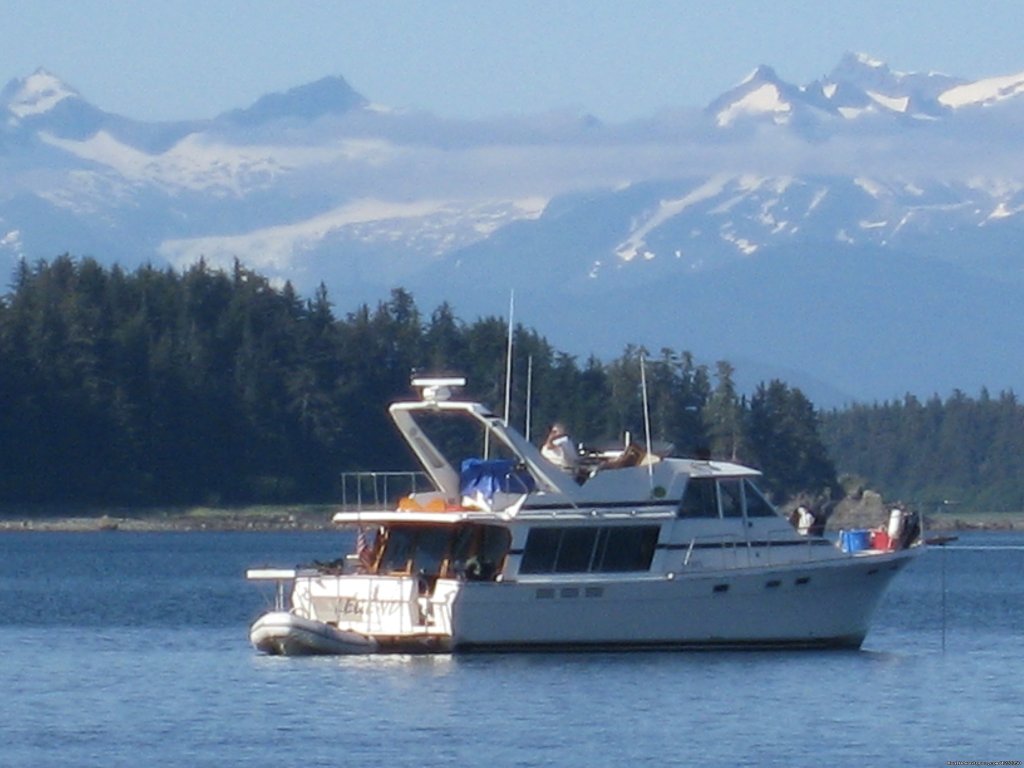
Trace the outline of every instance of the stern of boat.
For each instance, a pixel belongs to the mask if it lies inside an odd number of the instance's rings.
[[[450,610],[459,586],[457,581],[439,580],[427,594],[419,578],[404,576],[381,576],[361,574],[330,574],[312,570],[257,569],[246,572],[249,580],[275,582],[274,608],[259,618],[250,629],[250,641],[258,651],[275,655],[341,654],[388,652],[444,651],[450,647],[452,622]]]

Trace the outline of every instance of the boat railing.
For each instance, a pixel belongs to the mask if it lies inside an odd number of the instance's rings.
[[[767,544],[768,558],[768,563],[773,565],[790,563],[797,560],[810,561],[816,559],[817,552],[816,548],[822,539],[817,536],[804,536],[802,541],[798,541],[795,545],[798,549],[794,550],[793,529],[787,526],[769,530],[765,535],[765,540]],[[776,559],[776,553],[782,554],[782,558]],[[793,551],[799,553],[796,557],[792,556]]]
[[[756,545],[750,542],[746,537],[735,534],[717,534],[692,537],[688,545],[683,563],[684,567],[708,567],[709,563],[703,558],[695,558],[695,551],[718,553],[714,563],[715,567],[733,568],[767,564],[777,565],[800,561],[813,561],[816,556],[815,546],[821,541],[818,537],[806,537],[806,541],[796,541],[797,550],[795,550],[792,528],[780,528],[767,531]]]
[[[687,548],[682,567],[709,567],[709,563],[694,559],[694,551],[699,550],[717,553],[716,562],[710,567],[721,568],[735,568],[741,566],[741,557],[745,557],[749,565],[749,553],[746,539],[734,534],[723,533],[692,537]],[[742,550],[746,555],[742,555],[737,550]]]
[[[427,492],[436,490],[428,474],[421,471],[359,471],[341,473],[341,500],[342,508],[347,511],[359,511],[393,509],[401,498],[418,492]]]
[[[253,581],[275,581],[274,596],[274,611],[283,611],[287,609],[286,586],[296,578],[296,569],[263,568],[247,569],[246,575],[247,579]]]

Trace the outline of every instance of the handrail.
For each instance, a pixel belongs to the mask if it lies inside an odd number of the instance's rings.
[[[683,562],[683,567],[689,567],[695,549],[704,542],[719,545],[719,551],[730,550],[732,554],[732,567],[737,567],[742,556],[737,550],[742,547],[746,552],[746,566],[754,565],[752,554],[754,548],[748,539],[731,533],[723,533],[691,537]],[[764,531],[760,546],[755,548],[767,552],[767,558],[762,564],[772,565],[796,562],[796,558],[788,558],[776,559],[776,553],[791,551],[793,542],[791,529],[778,528]],[[805,537],[806,541],[795,541],[804,560],[809,562],[814,560],[814,548],[821,539],[817,537]],[[725,556],[721,558],[723,566]]]
[[[274,611],[281,612],[286,610],[285,589],[285,582],[294,581],[297,575],[296,570],[292,569],[259,568],[246,570],[246,579],[254,581],[275,581],[274,598]]]
[[[341,473],[342,486],[341,491],[343,508],[347,510],[362,511],[367,509],[367,504],[372,504],[372,509],[386,509],[393,508],[402,496],[422,491],[431,491],[436,490],[427,473],[420,471],[359,471]]]
[[[792,541],[792,528],[780,527],[771,529],[766,532],[766,539],[768,543],[769,564],[775,564],[771,554],[779,547],[774,542]],[[805,560],[809,562],[815,559],[813,548],[820,537],[814,536],[804,536],[805,541],[800,542],[799,546],[805,556]]]
[[[731,550],[733,558],[733,567],[736,567],[736,548],[747,544],[748,542],[735,534],[729,533],[724,533],[691,537],[683,563],[683,567],[688,567],[690,564],[691,556],[694,549],[700,541],[707,541],[721,545],[720,549],[723,550],[727,548]],[[749,564],[749,547],[747,547],[748,551],[748,566]]]

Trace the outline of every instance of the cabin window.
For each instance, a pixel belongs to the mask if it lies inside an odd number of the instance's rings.
[[[532,528],[529,533],[520,569],[520,573],[546,573],[554,571],[562,529],[554,528]]]
[[[764,497],[756,486],[750,480],[745,480],[744,485],[746,508],[746,513],[748,517],[773,517],[777,516],[775,510],[772,506]]]
[[[413,529],[401,528],[393,528],[389,530],[383,554],[378,567],[379,572],[387,573],[392,572],[409,573],[410,561],[414,548],[415,533]]]
[[[702,518],[716,518],[720,516],[726,519],[748,517],[776,517],[776,511],[751,481],[746,479],[732,478],[719,479],[698,477],[689,479],[677,513],[679,517]]]
[[[421,575],[429,578],[446,577],[457,577],[475,580],[491,580],[501,571],[512,537],[507,529],[492,526],[464,525],[454,527],[433,525],[420,526],[394,525],[387,529],[386,539],[378,568],[378,573]]]
[[[718,518],[719,514],[715,484],[714,478],[690,478],[687,483],[685,491],[677,513],[679,517],[708,518]]]
[[[459,528],[452,551],[452,569],[456,575],[469,580],[492,580],[502,569],[511,541],[511,534],[507,529],[489,526],[468,525]]]
[[[563,573],[587,572],[590,568],[594,547],[599,529],[591,527],[585,528],[570,528],[562,531],[555,571]]]
[[[659,531],[659,526],[587,526],[583,527],[536,527],[529,532],[520,569],[521,574],[542,573],[575,573],[644,571],[649,569],[656,548]]]
[[[445,528],[425,528],[419,532],[413,568],[413,573],[421,573],[429,575],[438,575],[446,558],[451,531]]]
[[[452,544],[452,560],[456,567],[458,567],[466,562],[474,553],[477,547],[478,529],[474,526],[461,526],[456,529]]]
[[[450,533],[450,529],[439,527],[428,527],[392,526],[388,530],[383,552],[378,569],[379,573],[398,573],[413,574],[421,572],[433,575],[438,575],[447,550]]]
[[[623,572],[648,570],[657,545],[659,530],[657,526],[632,527],[611,527],[602,529],[604,535],[600,541],[595,556],[593,570],[601,572]]]
[[[719,480],[719,491],[722,514],[723,518],[741,518],[743,515],[743,503],[741,482],[738,480]]]

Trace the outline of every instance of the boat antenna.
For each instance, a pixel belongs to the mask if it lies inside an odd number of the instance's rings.
[[[650,421],[650,415],[645,368],[645,355],[641,349],[640,356],[640,365],[642,396],[644,415],[645,430],[648,473],[650,482],[653,490],[653,463],[650,459],[652,448]]]
[[[525,437],[528,442],[530,440],[532,407],[532,387],[533,365],[533,356],[529,354],[528,362],[526,401],[525,430]]]
[[[507,350],[505,388],[504,419],[504,424],[507,428],[509,424],[511,394],[512,367],[513,343],[513,335],[514,325],[513,321],[514,309],[514,288],[510,292]]]

